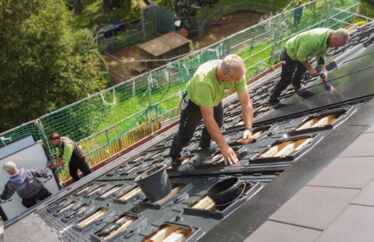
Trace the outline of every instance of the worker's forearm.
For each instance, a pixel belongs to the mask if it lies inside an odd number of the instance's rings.
[[[312,72],[313,68],[314,69],[311,64],[307,61],[303,61],[305,62],[301,62],[304,67],[305,67],[308,72]]]
[[[253,112],[252,105],[251,101],[248,101],[247,104],[243,105],[242,108],[242,114],[244,125],[244,127],[248,129],[252,129],[253,121]]]
[[[211,137],[221,149],[223,147],[227,144],[220,130],[220,129],[215,120],[213,117],[203,117],[204,123]]]
[[[62,162],[62,160],[60,156],[57,156],[56,159],[56,163],[58,164]]]
[[[7,200],[14,194],[15,190],[13,190],[10,186],[6,185],[2,194],[1,195],[0,199],[5,200]]]

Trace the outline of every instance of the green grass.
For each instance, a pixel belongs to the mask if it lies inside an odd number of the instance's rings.
[[[126,118],[127,114],[134,114],[149,107],[149,103],[146,91],[141,93],[137,93],[137,95],[129,95],[127,98],[121,97],[125,101],[119,102],[111,107],[109,111],[107,117],[109,117],[98,126],[97,130],[103,130],[113,124],[121,120]],[[179,92],[184,89],[184,83],[179,83],[177,84],[169,85],[165,87],[158,88],[152,91],[152,103],[156,103],[160,101],[164,100],[173,95]],[[169,101],[164,101],[159,105],[162,110],[166,110],[171,108],[175,106],[175,99],[177,98],[173,98]],[[121,123],[121,127],[118,128],[127,131],[133,124],[134,120],[129,120]]]

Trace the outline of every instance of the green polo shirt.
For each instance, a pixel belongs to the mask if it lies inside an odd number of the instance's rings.
[[[318,61],[320,57],[325,59],[327,53],[328,47],[327,43],[328,37],[332,30],[327,28],[315,28],[317,29],[310,30],[297,35],[286,42],[287,52],[288,56],[292,59],[301,62],[306,61],[308,57],[313,57],[315,56]]]
[[[186,86],[187,94],[190,100],[194,103],[199,106],[215,107],[220,103],[225,96],[225,92],[235,91],[239,94],[246,91],[246,84],[244,75],[238,82],[232,83],[225,81],[221,83],[217,80],[216,73],[216,68],[221,62],[221,60],[213,60],[205,63],[200,66],[189,81]]]

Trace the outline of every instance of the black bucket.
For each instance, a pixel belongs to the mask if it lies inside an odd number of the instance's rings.
[[[141,189],[146,196],[149,201],[152,202],[158,201],[170,193],[172,188],[168,175],[166,171],[166,165],[155,165],[137,177],[136,177],[135,181]]]
[[[231,202],[237,198],[240,195],[241,191],[240,186],[241,188],[241,183],[239,179],[240,178],[233,177],[222,180],[213,186],[208,190],[207,195],[218,205],[227,204]]]

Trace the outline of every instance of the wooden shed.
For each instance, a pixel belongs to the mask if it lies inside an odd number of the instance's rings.
[[[172,32],[165,34],[142,44],[137,45],[141,50],[143,55],[148,59],[152,60],[167,59],[187,53],[190,51],[190,47],[189,40],[181,35],[175,32]],[[166,61],[152,61],[144,64],[148,67],[158,67],[168,62]]]

